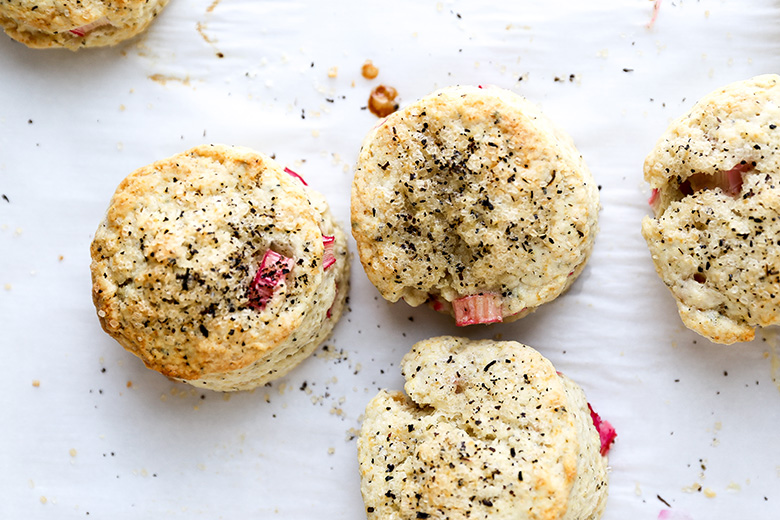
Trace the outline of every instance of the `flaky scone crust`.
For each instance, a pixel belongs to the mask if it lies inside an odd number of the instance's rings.
[[[348,289],[348,266],[346,238],[332,218],[323,197],[283,171],[282,167],[265,155],[242,148],[214,145],[198,147],[139,169],[121,182],[91,245],[93,297],[103,329],[153,369],[174,378],[217,390],[248,389],[285,374],[327,337],[341,313]],[[252,305],[249,288],[268,249],[294,260],[294,265],[262,309]],[[334,236],[335,265],[323,270],[323,235]]]
[[[681,318],[687,327],[717,343],[729,344],[753,340],[756,328],[780,323],[780,141],[780,75],[764,75],[726,86],[704,97],[685,115],[670,125],[644,162],[644,176],[656,192],[655,217],[643,219],[642,230],[658,273],[675,298]],[[683,189],[690,178],[722,174],[736,167],[744,170],[739,193],[729,194],[719,187],[687,193]]]
[[[559,373],[537,351],[515,342],[475,341],[452,337],[437,337],[417,343],[402,361],[406,393],[382,391],[368,404],[357,445],[362,492],[369,520],[408,520],[422,518],[445,520],[476,519],[592,520],[601,517],[607,497],[607,467],[582,389]]]
[[[501,295],[504,322],[521,317],[563,293],[585,267],[597,230],[598,190],[589,171],[570,138],[554,126],[534,105],[512,92],[495,87],[483,88],[462,86],[442,89],[390,115],[367,135],[360,151],[352,188],[352,231],[365,272],[384,298],[394,302],[402,298],[413,307],[434,299],[444,312],[453,312],[450,303],[459,298],[486,292]]]
[[[84,47],[92,47],[113,45],[130,38],[142,32],[167,4],[169,0],[3,0],[0,4],[0,25],[10,37],[32,48],[64,47],[74,50]],[[81,36],[69,31],[100,21],[106,23]]]

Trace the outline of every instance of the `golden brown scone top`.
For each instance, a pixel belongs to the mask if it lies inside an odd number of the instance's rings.
[[[0,24],[8,35],[31,48],[65,47],[74,50],[85,47],[113,45],[142,32],[167,4],[169,0],[3,0],[0,4]]]
[[[358,444],[362,491],[369,520],[428,518],[446,520],[483,518],[504,519],[586,520],[600,517],[606,501],[606,460],[599,454],[599,438],[592,423],[582,390],[556,372],[552,365],[537,352],[516,342],[473,341],[451,337],[439,337],[420,342],[403,358],[402,371],[406,379],[405,393],[383,391],[369,403]]]
[[[754,339],[755,328],[780,323],[780,148],[780,75],[764,75],[726,86],[704,97],[684,116],[672,123],[645,160],[644,174],[654,191],[652,201],[656,218],[644,218],[642,229],[658,272],[675,297],[680,315],[686,326],[715,342],[727,344]]]
[[[150,367],[175,378],[196,379],[205,374],[227,372],[249,365],[294,333],[308,309],[324,304],[313,300],[323,275],[323,231],[326,227],[322,214],[311,202],[308,189],[267,156],[244,149],[214,145],[198,147],[137,170],[120,184],[112,200],[105,221],[98,227],[92,246],[93,297],[103,328]],[[249,289],[264,253],[270,249],[295,261],[295,265],[275,290],[272,298],[263,309],[253,308]]]
[[[433,300],[448,307],[454,300],[487,291],[501,298],[504,318],[520,315],[560,295],[582,270],[590,253],[597,229],[598,193],[590,173],[569,137],[561,132],[528,101],[502,88],[461,87],[444,88],[390,115],[367,135],[360,152],[352,190],[352,229],[367,276],[388,301],[402,299],[414,306]]]

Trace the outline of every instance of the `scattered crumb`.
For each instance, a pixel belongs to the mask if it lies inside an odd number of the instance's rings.
[[[738,484],[734,482],[730,482],[727,486],[727,490],[732,491],[738,492],[741,491],[741,486]]]
[[[41,496],[40,499],[41,504],[46,504],[48,500],[45,496]]]
[[[329,67],[327,74],[328,78],[337,78],[338,74],[338,67],[334,66],[330,68]]]
[[[333,455],[335,452],[335,448],[333,447],[329,447],[328,449],[328,453],[329,455]]]
[[[126,384],[127,389],[128,388],[132,388],[133,386],[133,382],[130,380],[128,380]]]
[[[716,493],[710,488],[705,488],[703,489],[703,493],[706,497],[710,498],[712,498],[716,497]]]
[[[72,457],[76,457],[77,453],[77,450],[75,448],[71,448],[69,451],[70,456]]]
[[[642,494],[642,490],[639,483],[635,483],[635,495],[637,496],[641,496]]]
[[[37,388],[40,387],[40,381],[36,379],[32,381],[32,386]]]
[[[378,117],[383,118],[398,110],[399,105],[395,100],[397,96],[397,90],[391,86],[379,85],[372,90],[368,101],[368,107],[371,112]]]
[[[328,345],[325,345],[317,351],[314,355],[328,360],[338,360],[339,362],[348,360],[348,355],[345,351],[341,349],[337,350],[332,347]]]
[[[361,68],[361,72],[362,76],[366,79],[374,79],[378,76],[379,70],[376,66],[374,66],[370,59],[365,61]]]
[[[702,487],[698,482],[694,482],[691,486],[687,486],[682,488],[682,491],[686,493],[691,493],[700,492],[702,491]]]
[[[162,85],[166,85],[170,81],[179,82],[186,86],[190,86],[190,80],[189,76],[184,78],[180,78],[172,76],[168,76],[161,74],[155,74],[148,76],[148,78]]]

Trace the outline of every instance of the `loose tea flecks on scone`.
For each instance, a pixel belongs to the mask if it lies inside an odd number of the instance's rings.
[[[535,350],[515,342],[475,341],[453,337],[437,337],[417,343],[401,362],[407,396],[397,391],[382,391],[368,404],[358,441],[358,452],[362,491],[368,519],[409,520],[423,518],[442,520],[493,519],[595,520],[601,517],[607,498],[607,452],[615,438],[615,429],[591,410],[580,387],[560,373]]]
[[[158,16],[169,0],[5,0],[0,3],[0,25],[10,37],[32,48],[65,48],[76,50],[82,48],[114,45],[141,33]]]
[[[687,327],[717,343],[728,344],[753,340],[756,328],[780,324],[780,135],[780,75],[765,75],[731,84],[705,96],[685,115],[671,124],[644,162],[644,174],[653,191],[650,201],[655,217],[645,217],[642,227],[656,270],[675,298],[681,318]]]
[[[597,185],[571,139],[556,127],[531,103],[512,92],[495,87],[453,87],[442,89],[394,113],[369,132],[360,150],[352,190],[352,230],[364,269],[383,297],[393,302],[402,299],[414,307],[426,302],[439,311],[452,314],[459,326],[519,319],[563,293],[583,270],[592,248],[597,228],[599,202]]]
[[[104,222],[100,224],[91,247],[94,303],[103,329],[155,371],[200,387],[226,391],[250,389],[282,376],[309,355],[329,335],[342,312],[348,290],[348,255],[345,235],[333,219],[324,197],[307,186],[300,176],[266,156],[244,148],[214,145],[198,147],[139,169],[122,181],[113,197]]]

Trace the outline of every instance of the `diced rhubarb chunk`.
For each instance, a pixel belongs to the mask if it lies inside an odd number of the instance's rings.
[[[256,310],[263,310],[272,297],[277,285],[284,280],[294,265],[294,260],[284,256],[272,250],[268,250],[263,257],[260,267],[254,279],[249,288],[248,295],[250,307]]]
[[[492,292],[486,292],[459,298],[452,302],[454,312],[457,326],[462,326],[476,324],[485,324],[503,321],[502,306],[502,301],[500,295]]]
[[[655,208],[656,204],[657,204],[660,197],[660,192],[658,188],[654,188],[651,193],[651,195],[648,201],[648,203],[651,207]]]
[[[83,37],[90,32],[95,29],[102,26],[110,24],[110,23],[107,17],[101,17],[93,22],[75,28],[68,31],[72,34],[76,36]]]
[[[725,193],[733,197],[739,195],[742,189],[743,179],[742,175],[753,168],[752,164],[743,161],[729,170],[716,172],[715,174],[697,173],[690,176],[680,187],[681,191],[687,195],[702,190],[719,188]]]
[[[593,410],[590,404],[587,405],[590,412],[592,420],[597,431],[598,431],[601,445],[600,452],[602,456],[606,456],[617,435],[615,428],[607,421],[601,419],[599,415]]]
[[[435,311],[440,312],[445,309],[445,304],[436,296],[430,295],[426,303]]]
[[[285,173],[286,173],[295,178],[299,180],[304,186],[308,186],[308,185],[304,179],[298,174],[292,170],[286,167],[284,169]]]
[[[334,253],[335,240],[334,236],[323,235],[323,243],[324,247],[323,260],[323,269],[326,270],[334,264],[335,264],[336,260]]]
[[[654,2],[652,14],[651,19],[646,26],[648,29],[652,28],[655,23],[658,16],[659,10],[660,10],[661,0],[655,0]]]

